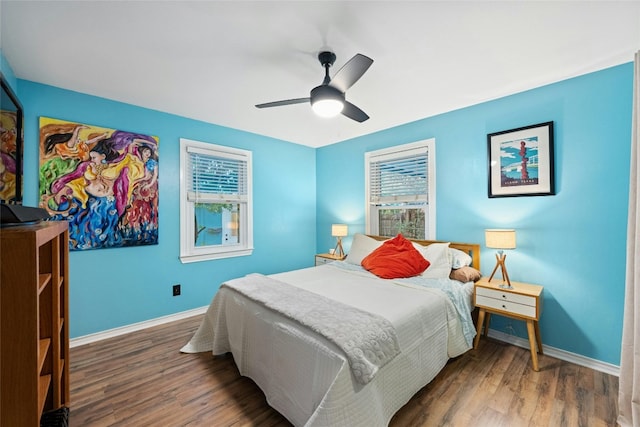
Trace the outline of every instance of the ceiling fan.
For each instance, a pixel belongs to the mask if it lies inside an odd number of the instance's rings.
[[[329,69],[336,60],[336,55],[329,51],[323,51],[318,54],[318,58],[321,64],[325,69],[325,76],[321,85],[312,89],[309,97],[300,98],[257,104],[256,108],[265,108],[310,102],[315,113],[324,117],[332,117],[340,113],[349,118],[359,122],[365,122],[369,117],[365,112],[345,99],[345,92],[360,79],[374,61],[363,54],[357,54],[352,58],[330,79]]]

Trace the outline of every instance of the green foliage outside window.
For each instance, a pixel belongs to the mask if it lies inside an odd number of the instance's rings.
[[[378,211],[379,217],[379,234],[386,236],[394,236],[400,233],[406,238],[421,239],[425,239],[425,217],[423,209],[381,209]]]

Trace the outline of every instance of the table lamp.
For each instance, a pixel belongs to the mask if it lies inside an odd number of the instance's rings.
[[[348,226],[345,224],[332,224],[332,236],[337,238],[337,243],[336,247],[334,251],[335,256],[340,257],[344,257],[344,253],[341,240],[343,236],[344,237],[348,235]]]
[[[505,263],[506,255],[504,249],[516,249],[516,233],[514,229],[485,229],[485,239],[487,248],[492,248],[497,249],[496,258],[497,262],[488,281],[490,282],[499,267],[501,268],[503,283],[506,279],[506,286],[504,283],[499,286],[502,288],[509,289],[513,289],[507,271]]]

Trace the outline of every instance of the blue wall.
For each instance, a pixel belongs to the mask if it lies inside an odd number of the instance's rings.
[[[517,249],[509,253],[507,263],[511,280],[544,285],[544,302],[540,328],[544,344],[612,364],[619,365],[624,293],[631,129],[633,64],[629,63],[518,94],[414,122],[408,124],[318,149],[316,158],[317,176],[317,231],[318,251],[332,246],[330,223],[347,222],[351,234],[365,231],[364,153],[389,146],[431,138],[436,138],[437,238],[441,240],[484,243],[484,228],[515,228],[517,232]],[[555,128],[556,195],[543,197],[487,198],[487,134],[539,123],[553,120]],[[508,333],[511,325],[519,336],[527,336],[523,323],[496,317],[491,328]],[[483,274],[489,275],[495,263],[494,252],[483,247],[481,262]]]
[[[38,117],[43,116],[159,136],[159,245],[74,252],[70,256],[70,337],[82,336],[207,305],[222,281],[252,272],[271,273],[311,266],[314,260],[316,212],[315,153],[314,149],[228,128],[18,79],[18,95],[25,109],[25,205],[35,206],[38,202]],[[245,149],[253,151],[254,219],[254,251],[252,256],[185,264],[179,262],[179,137]],[[175,283],[182,283],[182,296],[173,297],[171,290]]]
[[[437,172],[437,239],[483,243],[485,227],[515,227],[518,233],[518,248],[510,253],[507,262],[512,279],[545,285],[541,331],[544,344],[612,364],[619,364],[623,304],[630,147],[633,64],[629,63],[504,98],[443,114],[315,150],[249,133],[17,79],[1,52],[0,65],[25,108],[25,205],[37,204],[38,119],[41,115],[160,136],[160,244],[152,246],[71,253],[71,330],[72,338],[207,305],[223,280],[255,271],[269,273],[312,265],[314,252],[325,252],[336,244],[330,235],[330,224],[342,221],[350,226],[350,234],[364,231],[364,152],[427,138],[436,138]],[[179,261],[178,140],[182,137],[252,150],[254,154],[254,206],[255,250],[253,256],[182,265]],[[488,199],[487,194],[487,133],[554,120],[557,196]],[[491,327],[507,333],[511,323],[518,335],[527,336],[522,324],[496,318]],[[482,272],[489,274],[495,262],[492,251],[483,247]],[[183,296],[171,297],[171,284],[182,283]]]

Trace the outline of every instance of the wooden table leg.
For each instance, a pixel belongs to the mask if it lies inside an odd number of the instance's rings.
[[[485,318],[485,310],[481,308],[479,311],[478,318],[477,331],[475,339],[473,348],[477,350],[478,346],[483,327],[483,325]]]
[[[491,320],[492,315],[490,312],[486,312],[485,320],[484,325],[484,334],[487,338]]]
[[[538,361],[536,345],[537,345],[536,328],[533,320],[527,320],[527,328],[531,354],[533,367],[533,371],[538,371]]]
[[[538,353],[540,354],[544,354],[543,351],[541,336],[539,326],[539,322],[537,321],[534,322],[535,330],[535,334],[538,346]]]

